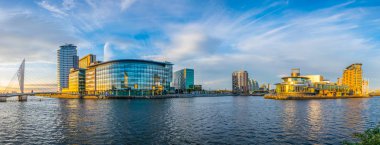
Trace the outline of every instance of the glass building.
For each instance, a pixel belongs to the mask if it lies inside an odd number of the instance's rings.
[[[57,50],[57,77],[58,91],[62,91],[63,88],[68,88],[69,84],[69,79],[70,69],[73,68],[78,68],[78,61],[77,50],[77,46],[76,46],[72,44],[66,44],[59,47],[61,48]]]
[[[160,62],[144,60],[124,59],[126,60],[117,60],[94,64],[88,67],[86,74],[86,93],[90,95],[93,94],[97,95],[116,96],[130,96],[153,95],[166,94],[170,88],[170,84],[172,80],[172,64],[168,62]]]
[[[179,70],[174,73],[173,80],[173,84],[174,88],[178,90],[185,91],[188,89],[194,89],[194,69],[190,69],[186,68],[185,69]]]

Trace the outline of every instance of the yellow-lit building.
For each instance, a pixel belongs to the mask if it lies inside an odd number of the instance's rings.
[[[89,54],[85,56],[79,60],[79,68],[86,69],[93,63],[96,62],[96,56],[92,54]]]
[[[316,75],[300,76],[300,70],[298,69],[292,69],[292,71],[291,76],[285,77],[282,78],[283,82],[281,83],[275,84],[276,86],[276,93],[280,95],[295,95],[293,96],[302,95],[309,95],[330,96],[343,96],[348,94],[349,90],[347,86],[340,86],[334,83],[330,83],[329,81],[325,81],[321,75]]]
[[[349,66],[344,70],[342,80],[342,84],[348,86],[353,95],[363,95],[363,82],[362,73],[363,75],[362,68],[362,64],[360,63],[354,63],[356,64],[352,64]]]
[[[83,94],[85,90],[85,69],[73,69],[73,67],[70,71],[69,78],[69,87],[67,88],[63,88],[62,92],[64,93]]]
[[[310,83],[316,83],[325,81],[324,80],[324,79],[322,75],[304,75],[304,77],[310,78],[308,79],[312,82]]]
[[[86,73],[85,82],[86,82],[85,85],[86,94],[95,94],[96,88],[96,69],[94,68],[88,68],[85,73]]]
[[[363,88],[362,93],[364,95],[369,95],[369,80],[363,80],[362,90]]]

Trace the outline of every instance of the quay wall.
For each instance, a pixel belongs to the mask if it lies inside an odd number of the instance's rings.
[[[310,95],[282,95],[272,94],[268,94],[263,97],[266,99],[284,100],[298,100],[315,99],[339,99],[356,98],[369,98],[372,96],[364,95],[362,96],[358,95],[340,96],[328,96]]]
[[[35,96],[47,97],[51,98],[70,99],[156,99],[175,98],[182,98],[201,97],[212,97],[225,96],[229,96],[232,94],[170,94],[166,95],[146,96],[114,96],[94,95],[84,95],[84,96],[76,94],[72,94],[56,93],[51,93],[47,94],[36,94]]]

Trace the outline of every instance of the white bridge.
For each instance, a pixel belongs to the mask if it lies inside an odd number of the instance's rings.
[[[11,97],[18,96],[18,100],[21,101],[26,101],[29,94],[24,94],[24,83],[25,67],[25,59],[24,59],[21,64],[16,74],[18,79],[19,89],[20,89],[20,93],[10,93],[0,94],[0,102],[5,102],[8,97]]]

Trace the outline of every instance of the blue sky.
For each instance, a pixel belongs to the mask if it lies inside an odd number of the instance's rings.
[[[73,43],[79,47],[79,55],[83,56],[89,53],[97,54],[99,60],[109,60],[127,58],[150,59],[160,61],[170,61],[175,64],[174,70],[186,67],[195,69],[196,75],[196,83],[201,84],[207,89],[231,89],[231,73],[236,70],[247,69],[250,77],[256,79],[261,83],[278,83],[281,77],[288,74],[291,68],[300,67],[303,74],[320,74],[332,81],[341,76],[344,68],[352,63],[361,62],[363,66],[365,78],[370,79],[370,88],[375,89],[380,88],[380,49],[379,45],[380,37],[380,1],[374,0],[324,0],[281,0],[277,1],[241,0],[103,0],[22,0],[16,1],[0,0],[0,85],[6,85],[16,70],[23,57],[27,59],[27,74],[35,77],[28,80],[38,80],[44,82],[55,82],[56,52],[59,45],[66,43]]]

